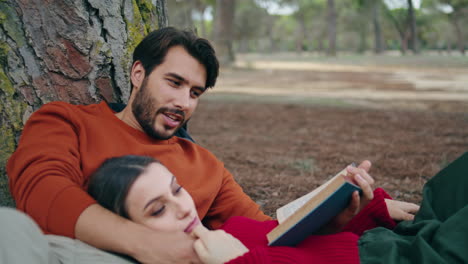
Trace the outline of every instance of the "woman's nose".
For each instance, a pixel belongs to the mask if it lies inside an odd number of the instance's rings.
[[[190,206],[181,199],[177,201],[176,202],[177,218],[179,219],[183,219],[189,216],[190,216]]]

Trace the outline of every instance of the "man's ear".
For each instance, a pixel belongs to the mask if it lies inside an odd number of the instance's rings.
[[[133,88],[133,90],[138,90],[141,86],[145,77],[145,71],[143,66],[141,62],[140,61],[136,61],[132,66],[131,71],[131,76],[130,76]]]

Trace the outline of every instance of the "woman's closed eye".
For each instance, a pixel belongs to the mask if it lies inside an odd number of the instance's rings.
[[[165,209],[165,206],[161,206],[160,208],[152,212],[151,211],[151,216],[158,216],[162,215]]]
[[[174,190],[174,195],[176,195],[180,193],[183,188],[183,187],[178,185]]]

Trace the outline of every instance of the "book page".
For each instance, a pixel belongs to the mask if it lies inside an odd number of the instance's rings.
[[[317,188],[303,196],[302,196],[291,202],[277,209],[276,214],[279,224],[283,223],[285,220],[301,207],[306,203],[314,196],[332,182],[332,180],[340,175],[346,175],[347,173],[346,169],[343,170],[329,180]]]

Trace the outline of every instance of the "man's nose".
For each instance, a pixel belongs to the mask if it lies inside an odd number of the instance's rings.
[[[174,102],[175,107],[183,111],[189,108],[190,104],[190,88],[182,87],[176,95],[176,99],[175,97]]]

